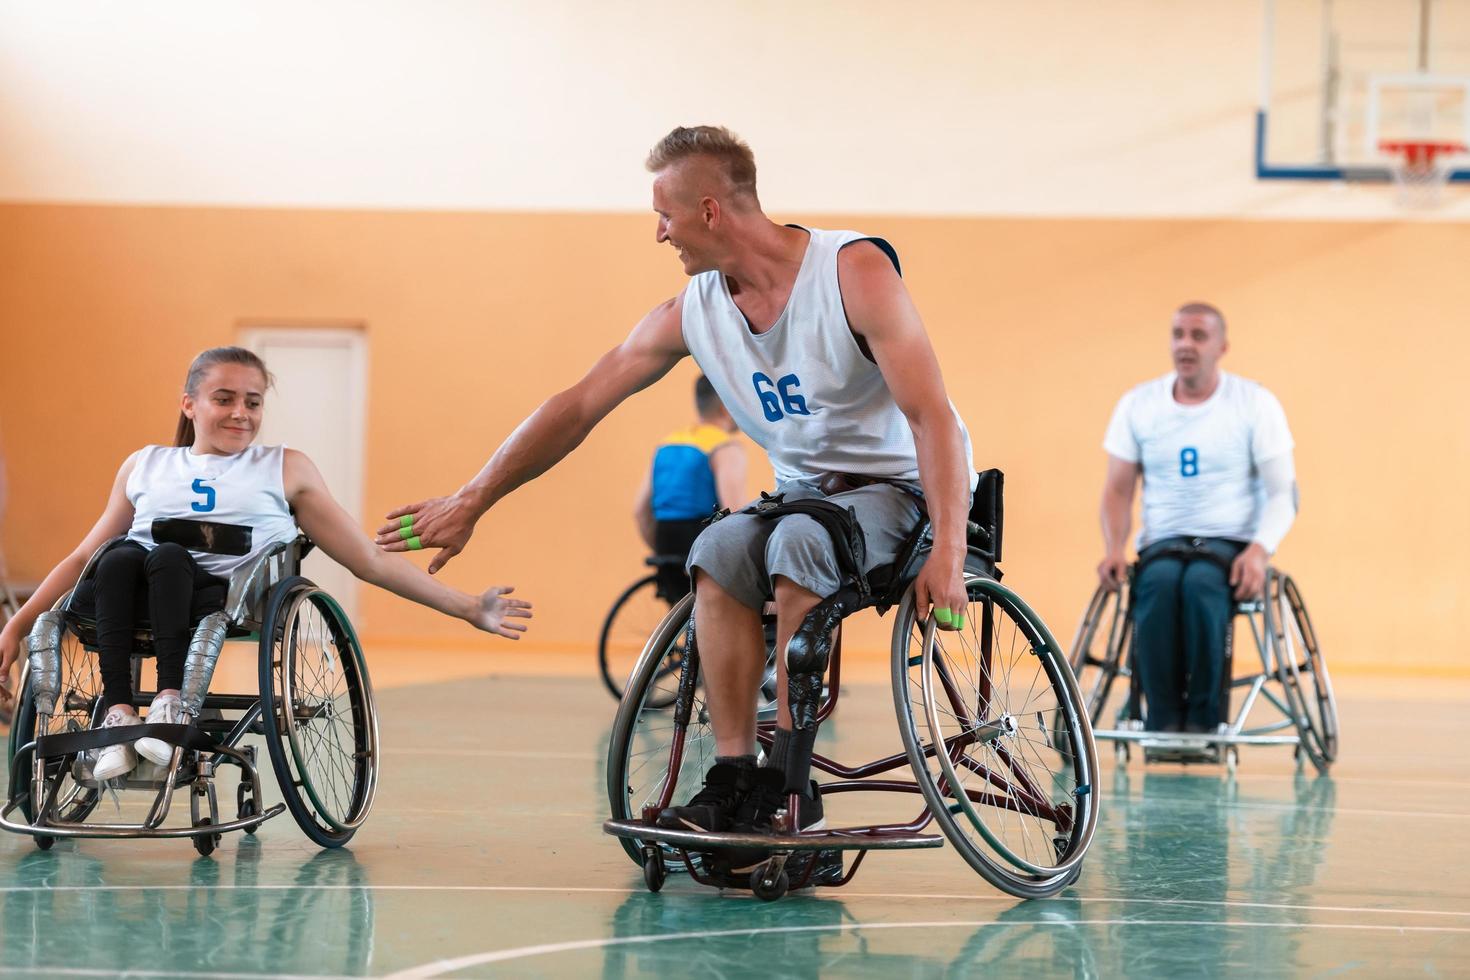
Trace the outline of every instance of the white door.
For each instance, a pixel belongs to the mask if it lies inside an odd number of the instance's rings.
[[[366,337],[360,329],[349,327],[252,326],[241,330],[241,345],[259,354],[274,377],[274,387],[267,392],[260,444],[283,444],[306,453],[316,465],[334,497],[361,527],[366,383]],[[353,575],[316,549],[304,561],[302,573],[335,597],[351,620],[357,617],[357,583]]]

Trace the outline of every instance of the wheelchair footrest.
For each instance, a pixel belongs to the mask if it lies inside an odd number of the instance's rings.
[[[678,849],[704,853],[730,849],[760,849],[768,851],[874,850],[940,847],[945,843],[943,836],[882,830],[868,827],[843,828],[782,835],[741,832],[707,833],[689,830],[662,828],[636,820],[607,820],[603,826],[604,831],[613,836],[663,844]]]

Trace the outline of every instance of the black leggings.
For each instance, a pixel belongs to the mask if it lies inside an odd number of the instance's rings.
[[[168,542],[149,550],[135,542],[125,542],[107,550],[97,565],[93,598],[100,665],[106,705],[132,704],[131,661],[134,634],[144,613],[151,624],[159,690],[180,688],[192,624],[204,616],[224,607],[226,582],[202,570],[185,547]]]

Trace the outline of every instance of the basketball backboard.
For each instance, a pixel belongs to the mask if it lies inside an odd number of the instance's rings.
[[[1260,104],[1257,119],[1255,155],[1258,179],[1390,180],[1393,157],[1383,146],[1411,142],[1470,144],[1470,0],[1265,0]],[[1449,154],[1442,162],[1451,181],[1470,182],[1470,157]]]

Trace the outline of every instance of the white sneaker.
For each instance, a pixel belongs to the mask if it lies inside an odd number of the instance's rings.
[[[146,722],[150,724],[182,724],[184,714],[180,697],[172,694],[160,694],[152,701],[146,715]],[[137,753],[159,766],[167,766],[171,761],[174,750],[173,745],[152,737],[138,738],[135,744]]]
[[[93,776],[96,780],[105,781],[120,777],[130,772],[137,766],[138,758],[133,746],[127,742],[103,747],[99,750],[93,769]],[[115,707],[108,712],[101,725],[102,729],[139,725],[143,722],[136,714]]]

